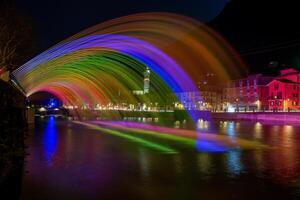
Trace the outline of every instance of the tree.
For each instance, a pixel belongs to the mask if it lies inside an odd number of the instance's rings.
[[[33,47],[32,43],[33,43],[32,37],[33,33],[32,27],[30,21],[22,12],[19,11],[13,2],[9,0],[5,1],[6,0],[0,2],[0,75],[7,71],[11,71],[17,68],[25,62],[31,56],[33,51]]]

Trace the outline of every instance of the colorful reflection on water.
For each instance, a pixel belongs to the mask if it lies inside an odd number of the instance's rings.
[[[215,125],[218,135],[239,140],[243,139],[249,141],[262,143],[274,147],[269,149],[261,148],[248,149],[236,148],[224,152],[213,153],[192,151],[179,142],[174,147],[172,142],[149,135],[132,134],[133,138],[119,137],[118,135],[105,133],[107,127],[101,127],[103,130],[89,129],[81,125],[49,118],[48,121],[38,124],[35,131],[28,140],[29,150],[29,155],[26,160],[22,194],[22,199],[138,199],[189,199],[193,198],[218,199],[300,199],[300,192],[300,138],[300,125],[271,124],[259,122],[239,121],[217,121]],[[177,150],[171,154],[167,154],[136,141],[135,137],[154,143],[159,143]],[[201,127],[209,131],[210,124],[203,121]],[[204,145],[205,141],[199,145]],[[128,130],[124,133],[129,134]]]
[[[55,124],[55,118],[56,117],[52,116],[50,117],[49,118],[46,127],[44,131],[44,137],[43,139],[44,145],[45,158],[46,156],[49,165],[52,165],[53,157],[57,148],[58,139],[57,136],[57,132]]]

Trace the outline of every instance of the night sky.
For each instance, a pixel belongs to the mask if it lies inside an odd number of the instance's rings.
[[[41,49],[45,49],[72,35],[77,33],[82,30],[91,26],[98,24],[107,20],[135,13],[156,11],[173,12],[190,16],[204,22],[210,21],[222,11],[228,0],[176,0],[95,0],[42,0],[16,0],[19,6],[26,11],[32,19],[38,35],[40,37],[39,42]]]
[[[278,70],[280,68],[284,68],[283,65],[287,67],[294,67],[300,69],[300,36],[299,21],[300,19],[298,1],[287,0],[283,1],[251,0],[236,0],[228,4],[220,15],[209,23],[209,24],[221,34],[241,53],[242,57],[248,65],[251,73],[256,73],[260,72],[267,73]],[[272,70],[272,68],[268,68],[268,63],[271,61],[279,61],[279,67]]]
[[[296,1],[288,1],[238,0],[128,0],[83,0],[79,1],[73,0],[53,0],[49,1],[31,0],[16,0],[19,7],[27,13],[28,17],[32,19],[37,37],[37,54],[64,39],[84,29],[110,19],[134,13],[142,12],[159,11],[173,12],[189,16],[206,23],[217,31],[230,42],[237,51],[241,53],[242,57],[248,65],[251,73],[262,72],[269,72],[268,65],[269,61],[279,61],[280,65],[285,64],[300,68],[300,57],[297,52],[300,52],[300,32],[297,27],[300,18],[297,13]]]

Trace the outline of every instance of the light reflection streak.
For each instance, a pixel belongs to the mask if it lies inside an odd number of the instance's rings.
[[[287,147],[292,147],[294,146],[293,143],[294,142],[293,137],[294,136],[293,133],[293,127],[289,125],[284,125],[283,128],[283,138],[284,146]]]
[[[228,137],[228,136],[209,133],[199,133],[193,130],[169,128],[152,125],[134,122],[114,121],[92,121],[91,123],[106,127],[130,132],[138,134],[153,136],[159,138],[175,141],[197,150],[197,151],[214,152],[220,152],[225,151],[230,149],[241,148],[245,149],[268,148],[268,146],[260,143],[256,141],[252,141],[239,138],[235,137]]]
[[[201,173],[208,175],[209,173],[213,168],[211,160],[211,158],[208,154],[204,153],[200,153],[197,157],[197,164],[199,169]]]
[[[44,138],[44,150],[46,158],[48,164],[51,165],[53,164],[53,157],[56,151],[57,147],[58,140],[57,135],[57,131],[55,125],[55,117],[51,116],[50,116],[47,122],[47,125],[45,131]]]
[[[174,167],[176,171],[177,174],[181,174],[183,171],[183,165],[182,160],[180,155],[175,155],[174,158]]]
[[[258,139],[262,139],[262,124],[260,122],[256,122],[254,128],[254,137]]]
[[[198,138],[203,136],[203,134],[199,134],[195,131],[179,129],[175,129],[157,126],[140,123],[130,122],[117,121],[113,122],[105,121],[107,122],[99,121],[93,121],[93,123],[97,124],[111,127],[132,132],[141,134],[154,136],[159,138],[171,140],[179,142],[199,151],[214,152],[223,152],[229,149],[229,147],[226,147],[222,142],[224,141],[208,140],[203,140]]]
[[[235,126],[234,122],[229,122],[228,125],[226,123],[227,127],[227,134],[232,137],[236,136],[236,133]]]
[[[178,152],[174,149],[166,145],[162,145],[157,143],[151,142],[146,140],[129,134],[123,133],[118,131],[100,127],[99,126],[83,122],[76,121],[75,123],[83,125],[92,129],[98,130],[102,132],[117,136],[128,140],[134,142],[141,144],[152,149],[160,151],[164,153],[176,153]]]
[[[139,151],[139,160],[140,164],[141,172],[142,179],[146,182],[148,182],[150,177],[149,164],[149,157],[145,151],[145,149],[140,148]]]
[[[226,154],[227,158],[227,166],[228,170],[231,175],[240,175],[240,174],[243,169],[243,167],[240,159],[241,157],[241,152],[236,150],[234,151],[230,151]]]

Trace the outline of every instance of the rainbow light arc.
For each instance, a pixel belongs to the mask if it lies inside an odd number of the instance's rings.
[[[86,105],[107,104],[118,98],[118,91],[122,91],[122,97],[130,102],[165,102],[166,94],[171,94],[198,90],[194,83],[199,79],[199,75],[209,71],[215,74],[220,81],[228,80],[230,76],[238,74],[244,69],[242,62],[232,48],[216,33],[204,25],[188,17],[169,13],[140,13],[107,21],[83,31],[61,42],[37,56],[23,65],[12,73],[15,80],[24,89],[27,96],[37,92],[44,91],[52,93],[62,100],[65,105]],[[136,96],[131,91],[140,88],[144,70],[147,66],[151,71],[151,84],[156,94],[145,96]],[[195,122],[200,117],[190,113]]]

